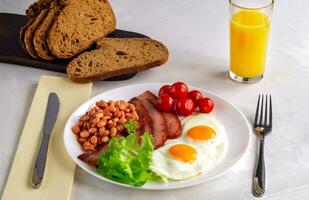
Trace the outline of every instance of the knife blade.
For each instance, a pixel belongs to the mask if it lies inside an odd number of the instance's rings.
[[[42,134],[42,138],[40,147],[34,167],[32,178],[32,187],[36,189],[40,187],[43,179],[44,174],[48,148],[50,136],[52,132],[54,125],[56,121],[59,110],[60,102],[59,104],[59,99],[56,93],[50,93],[49,96],[45,115]]]

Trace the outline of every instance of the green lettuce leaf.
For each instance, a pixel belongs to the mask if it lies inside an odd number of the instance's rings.
[[[156,176],[149,168],[151,162],[152,154],[154,149],[153,142],[153,138],[151,134],[145,132],[143,136],[139,137],[136,132],[138,126],[134,121],[130,121],[125,124],[125,127],[128,131],[129,135],[126,137],[112,138],[109,143],[107,148],[104,152],[99,155],[98,161],[97,172],[107,178],[115,181],[136,186],[140,186],[144,185],[147,181],[152,179]]]

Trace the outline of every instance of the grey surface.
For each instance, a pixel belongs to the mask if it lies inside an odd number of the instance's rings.
[[[299,200],[307,199],[309,195],[309,146],[308,125],[309,79],[309,1],[301,0],[290,1],[286,0],[280,0],[276,1],[271,32],[267,67],[265,78],[257,84],[245,85],[234,83],[227,78],[227,73],[229,60],[228,17],[228,4],[226,0],[188,0],[184,1],[174,0],[163,1],[139,0],[110,0],[118,20],[117,28],[139,32],[159,40],[166,44],[170,51],[170,58],[168,63],[162,67],[141,73],[129,81],[121,82],[96,82],[93,88],[92,95],[117,87],[134,83],[157,82],[171,82],[181,80],[198,87],[202,87],[214,92],[226,98],[241,109],[251,122],[254,117],[257,93],[271,93],[273,97],[274,132],[266,140],[265,159],[267,171],[267,191],[263,199],[280,200],[284,199]],[[230,172],[219,178],[195,187],[171,191],[141,191],[128,189],[101,182],[77,168],[72,193],[72,200],[91,199],[150,199],[159,200],[172,199],[237,199],[255,199],[251,194],[251,181],[254,165],[257,139],[255,135],[245,156]],[[37,82],[42,74],[64,76],[62,74],[0,63],[0,126],[0,194],[3,189],[23,126],[28,113]],[[0,12],[23,13],[25,9],[32,1],[0,0]]]

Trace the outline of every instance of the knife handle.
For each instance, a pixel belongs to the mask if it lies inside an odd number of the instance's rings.
[[[32,187],[36,189],[40,187],[43,179],[45,168],[46,160],[47,156],[47,152],[49,143],[49,136],[45,135],[43,135],[40,147],[35,164],[33,172],[32,181]]]

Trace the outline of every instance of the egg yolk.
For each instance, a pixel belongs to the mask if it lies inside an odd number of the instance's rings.
[[[189,137],[195,140],[201,140],[205,141],[215,137],[216,135],[216,134],[215,130],[210,127],[206,126],[197,126],[188,130],[187,135]]]
[[[169,152],[173,157],[183,162],[191,162],[195,160],[196,160],[197,156],[197,151],[192,147],[188,145],[184,144],[177,144],[171,147],[170,146]]]

